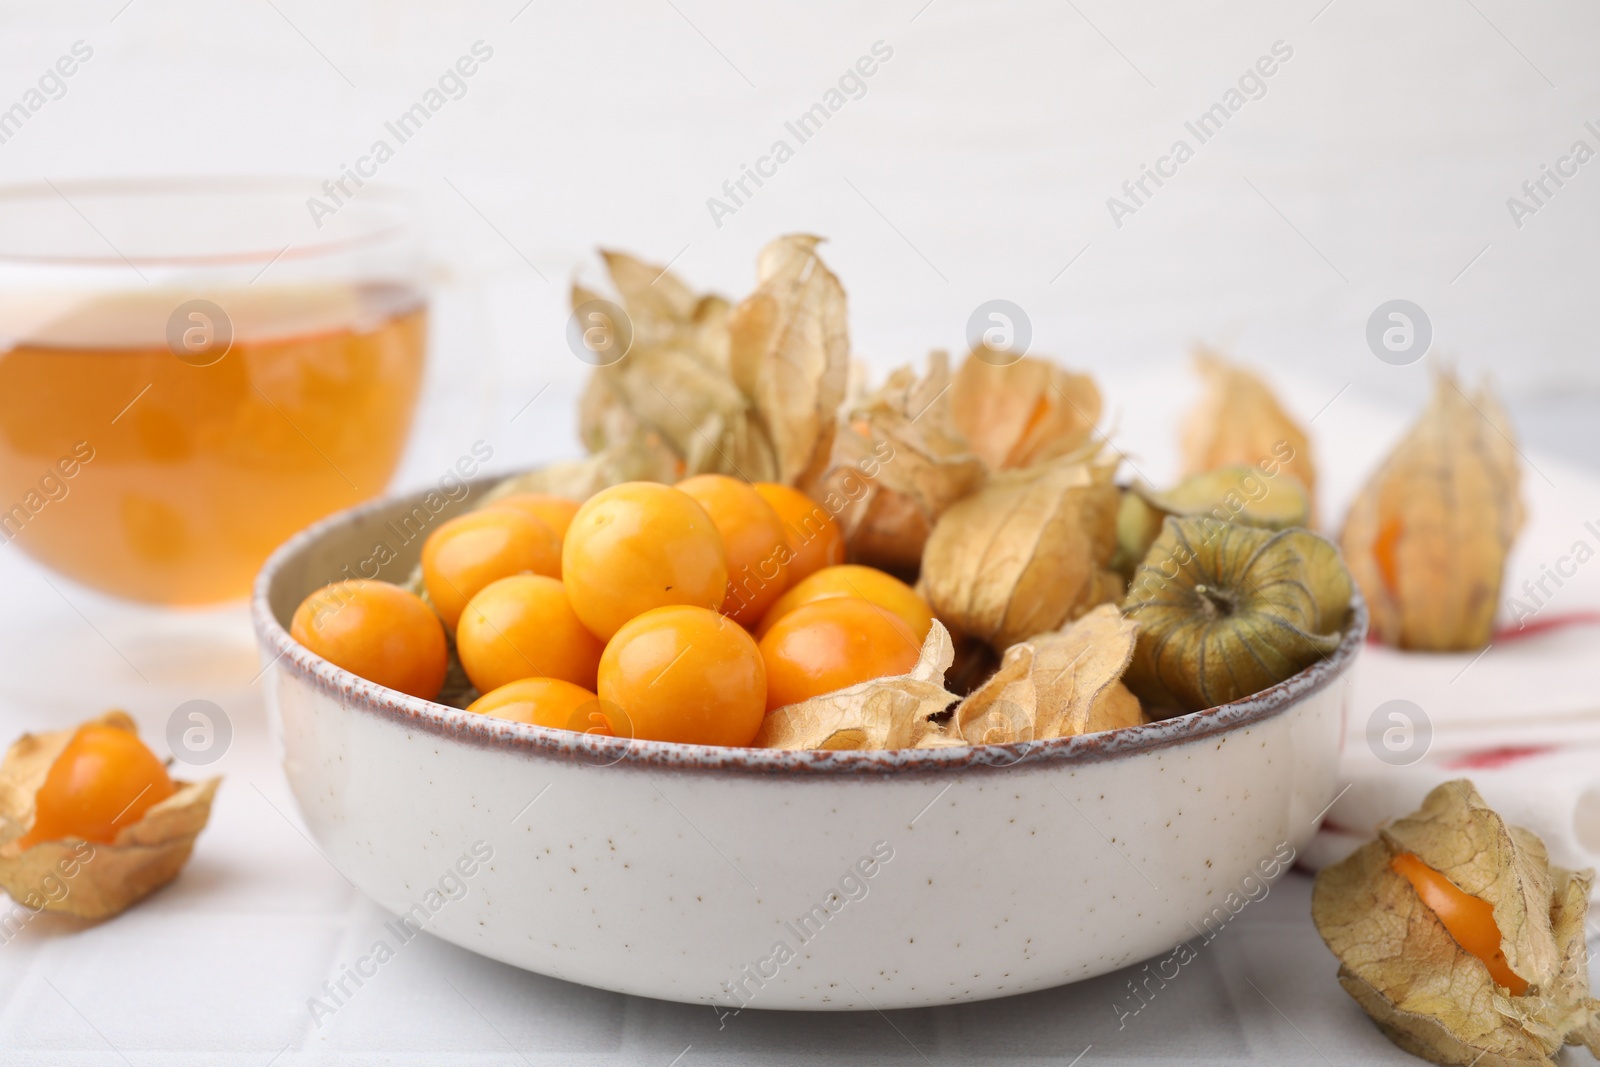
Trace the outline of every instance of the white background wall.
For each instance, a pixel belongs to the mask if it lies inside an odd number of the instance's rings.
[[[97,0],[96,4],[8,3],[0,14],[0,107],[10,103],[79,38],[95,48],[94,59],[0,151],[0,180],[187,172],[336,174],[480,38],[495,56],[382,172],[424,196],[442,283],[429,434],[467,438],[554,380],[537,419],[518,420],[506,458],[570,450],[570,393],[584,370],[562,344],[566,282],[576,270],[595,276],[594,245],[609,244],[668,261],[690,279],[737,295],[749,286],[755,250],[774,233],[805,228],[831,237],[827,257],[848,287],[856,349],[882,366],[960,343],[968,314],[980,300],[1005,296],[1030,312],[1037,349],[1116,378],[1164,372],[1194,339],[1218,342],[1319,397],[1343,385],[1410,407],[1422,398],[1423,369],[1383,366],[1364,345],[1364,322],[1380,301],[1406,296],[1431,313],[1438,347],[1469,370],[1491,369],[1511,394],[1527,437],[1594,462],[1600,376],[1592,345],[1600,161],[1593,162],[1518,230],[1505,201],[1566,150],[1600,114],[1600,11],[1578,0],[1524,6],[1501,0],[1131,3],[979,4],[954,0],[771,5],[685,0],[568,4],[547,0],[449,4]],[[1151,202],[1117,229],[1105,203],[1279,39],[1295,52],[1268,84]],[[895,51],[867,86],[738,213],[716,226],[705,203],[879,39]],[[413,477],[433,460],[413,456]]]

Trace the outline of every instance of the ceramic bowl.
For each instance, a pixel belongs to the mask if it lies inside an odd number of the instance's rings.
[[[326,582],[357,575],[403,580],[429,530],[468,505],[479,486],[454,503],[437,492],[369,504],[326,519],[279,548],[258,577],[252,607],[284,769],[310,833],[351,882],[398,918],[386,928],[397,939],[421,929],[474,952],[546,975],[630,994],[737,1009],[884,1009],[935,1005],[1011,995],[1088,978],[1211,936],[1294,860],[1333,796],[1350,667],[1361,647],[1367,619],[1360,603],[1337,652],[1298,675],[1247,700],[1133,729],[1019,745],[875,752],[802,752],[718,748],[592,737],[488,718],[387,690],[336,667],[294,642],[285,629],[300,599]]]

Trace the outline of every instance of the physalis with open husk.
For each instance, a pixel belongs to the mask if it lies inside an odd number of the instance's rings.
[[[1490,640],[1507,557],[1524,518],[1517,453],[1511,426],[1499,403],[1486,385],[1469,398],[1449,370],[1438,370],[1431,405],[1366,484],[1350,508],[1340,542],[1370,608],[1373,634],[1386,643],[1402,648],[1429,651],[1471,650]]]
[[[11,746],[0,766],[0,886],[23,906],[96,919],[114,916],[175,878],[188,859],[196,837],[208,821],[212,799],[220,778],[194,783],[170,780],[165,768],[139,740],[134,722],[125,714],[115,710],[73,729],[24,735]]]
[[[1032,357],[998,360],[990,349],[979,349],[968,355],[950,385],[950,415],[954,424],[982,460],[993,470],[1025,467],[1078,450],[1090,442],[1102,412],[1102,398],[1093,378],[1068,370],[1049,360]]]
[[[966,636],[978,638],[1001,650],[1034,635],[1054,630],[1098,605],[1120,599],[1123,581],[1108,568],[1116,548],[1116,517],[1119,493],[1112,481],[1115,464],[1093,451],[1056,458],[1026,469],[997,472],[984,487],[946,509],[926,542],[919,587],[939,618]]]
[[[1590,996],[1585,923],[1593,871],[1574,872],[1550,865],[1544,844],[1530,831],[1510,825],[1488,807],[1469,780],[1441,783],[1426,797],[1420,810],[1379,830],[1378,838],[1317,875],[1311,912],[1319,933],[1340,962],[1339,983],[1398,1046],[1437,1063],[1496,1067],[1523,1064],[1551,1067],[1562,1044],[1582,1044],[1600,1056],[1600,1002]]]
[[[917,663],[908,674],[874,679],[768,712],[752,745],[765,748],[842,750],[912,748],[941,733],[931,719],[945,711],[956,698],[944,689],[944,676],[955,658],[950,633],[935,619],[924,642]]]
[[[1303,487],[1310,501],[1311,519],[1315,520],[1316,473],[1307,434],[1258,375],[1202,348],[1195,355],[1196,368],[1204,381],[1205,394],[1184,423],[1182,445],[1186,474],[1196,474],[1232,465],[1256,466],[1274,457]]]
[[[843,413],[829,466],[815,485],[801,484],[816,499],[836,498],[846,503],[836,516],[856,561],[909,576],[916,575],[931,528],[948,507],[980,486],[988,473],[984,463],[954,423],[951,409],[953,389],[946,352],[936,351],[929,356],[927,374],[919,375],[910,365],[896,369],[878,389]]]
[[[1120,681],[1132,654],[1137,627],[1112,604],[1105,604],[1061,628],[1010,646],[996,672],[961,702],[942,685],[954,657],[949,633],[935,620],[916,667],[907,675],[876,679],[770,712],[754,744],[760,747],[803,749],[937,748],[1029,742],[1123,728],[1148,722],[1137,699]],[[946,723],[937,721],[955,705]]]
[[[980,490],[991,473],[1032,467],[1087,448],[1103,408],[1099,390],[1089,376],[1068,371],[1045,358],[1021,357],[998,363],[988,349],[969,353],[953,376],[946,352],[934,351],[923,375],[908,365],[893,372],[882,387],[853,401],[842,415],[831,467],[820,484],[810,487],[819,498],[831,491],[850,501],[839,519],[846,531],[853,558],[909,576],[917,572],[930,531],[951,504]],[[851,493],[853,482],[865,487]]]
[[[1135,573],[1122,608],[1140,627],[1126,682],[1153,714],[1167,715],[1213,708],[1267,689],[1332,653],[1339,646],[1351,609],[1353,584],[1334,544],[1301,527],[1275,531],[1205,518],[1165,519],[1162,532]]]

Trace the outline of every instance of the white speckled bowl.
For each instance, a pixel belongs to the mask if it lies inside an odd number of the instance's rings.
[[[594,738],[483,717],[376,687],[294,643],[285,628],[300,599],[322,584],[356,572],[382,542],[395,553],[378,576],[401,580],[416,561],[422,537],[403,543],[396,520],[418,506],[421,496],[369,504],[322,521],[278,549],[259,576],[252,605],[285,769],[310,832],[347,877],[380,904],[450,942],[538,973],[627,993],[734,1008],[847,1009],[915,1007],[1004,996],[1088,978],[1168,950],[1226,919],[1230,892],[1242,900],[1306,843],[1333,792],[1350,667],[1363,641],[1367,616],[1359,602],[1342,645],[1326,660],[1252,699],[1134,729],[1020,746],[881,752],[800,753]]]

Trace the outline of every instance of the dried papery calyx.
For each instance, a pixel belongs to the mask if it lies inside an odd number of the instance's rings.
[[[1079,450],[1090,443],[1102,411],[1102,395],[1091,376],[1074,373],[1045,358],[1023,357],[1007,362],[975,353],[967,356],[950,385],[950,414],[954,426],[991,470],[1022,467]]]
[[[971,745],[1016,743],[1097,732],[1145,723],[1139,700],[1119,681],[1133,653],[1137,625],[1123,616],[1116,606],[1106,603],[1057,631],[1038,635],[1008,648],[996,673],[958,705],[944,732]]]
[[[1483,646],[1491,637],[1507,557],[1524,520],[1518,456],[1511,426],[1500,404],[1486,385],[1469,398],[1451,371],[1438,370],[1430,406],[1364,486],[1350,508],[1341,537],[1343,551],[1370,607],[1373,633],[1385,643],[1408,649],[1435,651],[1469,650]]]
[[[1532,832],[1510,825],[1486,805],[1470,780],[1447,781],[1430,792],[1418,811],[1379,830],[1377,838],[1317,875],[1311,914],[1321,936],[1340,963],[1339,983],[1399,1047],[1438,1064],[1552,1065],[1562,1044],[1581,1044],[1600,1055],[1600,1003],[1589,995],[1585,924],[1592,871],[1574,872],[1550,865],[1545,845]]]
[[[1119,496],[1112,479],[1117,465],[1092,449],[1085,454],[1061,457],[1029,468],[995,474],[983,488],[952,505],[942,515],[927,540],[919,586],[938,618],[967,636],[981,639],[1002,650],[1025,638],[1058,628],[1099,604],[1118,600],[1124,591],[1121,578],[1108,569],[1116,547],[1116,518]]]
[[[1333,652],[1339,645],[1350,616],[1353,584],[1335,546],[1320,536],[1300,528],[1274,531],[1204,518],[1168,519],[1131,581],[1122,610],[1141,627],[1126,682],[1154,715],[1200,711],[1249,696],[1285,680]]]
[[[1181,440],[1185,474],[1196,474],[1229,466],[1259,466],[1272,460],[1302,484],[1310,503],[1311,523],[1315,522],[1316,471],[1307,434],[1258,375],[1202,347],[1195,354],[1195,365],[1205,384],[1204,396],[1185,421]]]
[[[627,322],[614,323],[615,309],[597,303],[599,294],[575,284],[572,291],[573,310],[611,343],[626,335],[629,347],[595,366],[579,404],[579,435],[591,455],[525,475],[511,491],[549,492],[581,500],[601,488],[627,480],[671,481],[698,473],[727,473],[747,480],[792,482],[817,476],[829,453],[850,362],[843,289],[816,254],[817,237],[791,234],[771,242],[759,256],[757,289],[735,307],[719,296],[695,293],[668,270],[617,252],[603,254]]]
[[[986,642],[959,634],[952,634],[955,648],[954,661],[946,676],[946,687],[958,695],[965,696],[973,692],[985,682],[999,666],[1000,655]]]
[[[650,470],[671,464],[691,473],[747,471],[755,479],[769,478],[775,469],[772,446],[750,400],[734,381],[729,368],[728,303],[717,296],[697,296],[671,272],[620,253],[606,252],[603,256],[626,313],[631,343],[624,355],[596,366],[579,404],[579,436],[593,455],[607,457],[587,465],[596,482],[630,468]],[[593,328],[622,334],[624,327],[604,321],[607,311],[595,311],[596,294],[574,284],[572,302],[574,313],[600,319]],[[638,455],[648,447],[655,456]]]
[[[892,372],[881,388],[852,404],[841,424],[828,469],[809,490],[814,499],[842,501],[837,519],[845,533],[854,560],[908,576],[916,575],[931,528],[950,505],[973,492],[984,482],[988,470],[953,421],[951,410],[953,387],[945,352],[932,352],[925,375],[906,365]]]
[[[681,349],[648,347],[637,342],[626,358],[616,364],[596,368],[580,404],[580,427],[585,444],[597,454],[633,451],[653,439],[659,452],[664,446],[687,473],[745,473],[757,480],[769,480],[775,471],[772,447],[756,418],[753,406],[723,370],[705,364],[696,356]],[[615,466],[656,466],[650,460],[623,460]]]
[[[629,315],[633,340],[650,347],[671,347],[693,354],[709,366],[727,368],[729,343],[727,321],[731,306],[725,298],[711,293],[698,294],[668,269],[639,259],[627,253],[601,249],[611,282]],[[573,303],[575,308],[598,295],[574,286]]]
[[[815,251],[822,239],[811,235],[787,235],[768,244],[758,256],[758,288],[735,307],[729,318],[729,366],[734,382],[751,403],[772,450],[772,473],[758,476],[748,470],[741,473],[748,480],[801,484],[817,477],[827,464],[849,373],[850,350],[844,289]]]

